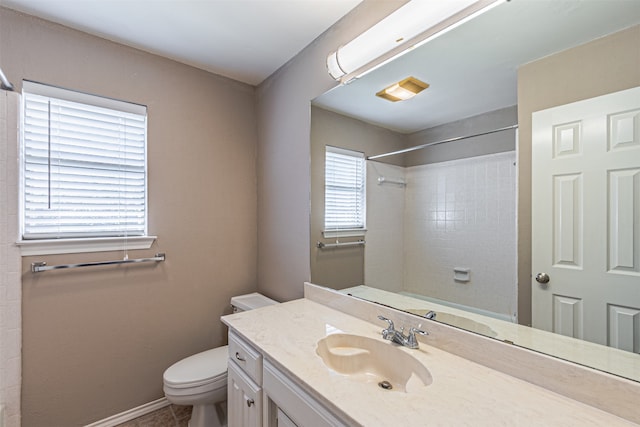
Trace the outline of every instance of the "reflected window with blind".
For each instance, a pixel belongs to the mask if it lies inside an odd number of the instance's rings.
[[[351,236],[363,235],[365,229],[366,194],[365,187],[365,160],[364,153],[331,146],[327,146],[325,156],[325,208],[324,237]]]
[[[110,237],[147,236],[147,158],[146,154],[147,112],[144,106],[25,81],[23,85],[23,107],[21,161],[21,240],[103,238]]]

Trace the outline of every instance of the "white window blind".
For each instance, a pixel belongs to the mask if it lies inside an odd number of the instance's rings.
[[[146,107],[61,89],[30,82],[23,82],[22,202],[22,236],[24,240],[43,239],[136,236],[143,236],[147,234],[146,182]]]
[[[327,145],[325,161],[325,230],[337,230],[364,229],[365,225],[365,162],[364,153],[333,147]]]

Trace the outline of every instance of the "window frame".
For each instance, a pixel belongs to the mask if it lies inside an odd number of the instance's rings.
[[[66,89],[25,80],[22,87],[20,124],[19,157],[19,232],[16,244],[20,249],[22,256],[37,255],[113,251],[150,248],[157,237],[148,234],[148,187],[147,110],[146,106]],[[25,92],[31,94],[99,107],[129,113],[137,114],[145,116],[144,130],[145,134],[144,141],[144,230],[143,235],[128,236],[98,237],[41,238],[23,239],[25,215],[25,141],[24,137],[25,103]]]

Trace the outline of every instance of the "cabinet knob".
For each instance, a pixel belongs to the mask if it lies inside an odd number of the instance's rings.
[[[254,400],[255,399],[247,399],[246,402],[247,402],[247,406],[250,407],[255,403]]]
[[[239,361],[245,362],[243,361],[247,360],[245,359],[244,358],[240,356],[239,352],[236,352],[235,354],[235,358]]]

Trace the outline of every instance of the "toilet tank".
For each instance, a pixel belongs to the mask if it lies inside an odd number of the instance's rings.
[[[279,303],[278,302],[263,295],[256,292],[252,293],[238,296],[231,297],[231,304],[234,313],[238,312],[251,310],[275,304]]]

